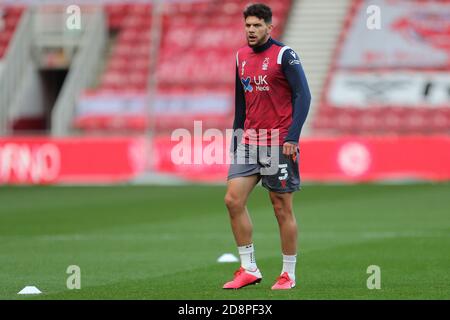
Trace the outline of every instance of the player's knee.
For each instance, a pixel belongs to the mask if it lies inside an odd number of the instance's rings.
[[[278,223],[283,224],[281,223],[289,222],[293,222],[295,219],[292,213],[293,212],[289,210],[284,208],[282,208],[278,210],[276,209],[274,209],[276,220],[277,218]]]
[[[242,200],[237,196],[231,193],[227,193],[225,196],[224,200],[225,204],[231,213],[232,212],[239,211],[244,208],[245,205],[244,204]]]
[[[291,207],[289,203],[281,196],[272,196],[271,199],[274,211],[276,217],[279,222],[283,222],[287,220],[289,220],[293,218],[293,212]]]
[[[280,215],[282,215],[284,211],[284,206],[282,202],[274,201],[272,201],[272,205],[275,213],[277,216]]]

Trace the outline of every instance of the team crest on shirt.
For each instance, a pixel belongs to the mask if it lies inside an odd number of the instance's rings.
[[[268,70],[269,60],[269,59],[270,58],[266,57],[263,62],[262,66],[262,70]]]
[[[295,60],[297,57],[294,51],[292,50],[290,50],[290,54],[294,57]]]

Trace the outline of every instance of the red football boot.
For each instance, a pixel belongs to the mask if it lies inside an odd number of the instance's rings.
[[[291,279],[290,278],[287,272],[284,272],[283,274],[278,277],[276,282],[272,287],[271,289],[274,290],[287,290],[295,287],[295,281]]]
[[[234,279],[224,284],[223,288],[226,289],[239,289],[244,287],[250,285],[256,284],[260,282],[262,278],[262,276],[258,268],[256,271],[251,271],[247,270],[242,267],[240,267],[234,274]]]

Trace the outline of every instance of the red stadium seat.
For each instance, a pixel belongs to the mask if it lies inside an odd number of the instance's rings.
[[[151,16],[135,15],[128,15],[124,20],[122,26],[125,28],[133,28],[140,31],[150,29],[152,24]]]
[[[129,6],[128,12],[130,15],[134,15],[136,16],[141,15],[146,16],[150,16],[152,12],[152,8],[151,4],[145,3],[140,3],[136,4],[133,4]]]
[[[2,44],[7,45],[11,39],[13,35],[13,31],[9,30],[4,31],[0,32],[0,44]]]
[[[106,71],[112,70],[117,71],[125,71],[128,69],[128,65],[129,61],[119,56],[114,56],[109,60]]]
[[[7,16],[9,16],[20,17],[25,10],[25,7],[21,6],[7,6],[5,11]]]
[[[18,24],[20,20],[21,15],[7,15],[5,19],[4,18],[5,25],[5,29],[8,30],[14,30]]]

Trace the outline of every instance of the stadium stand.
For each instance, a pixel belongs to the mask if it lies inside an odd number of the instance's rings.
[[[318,1],[313,0],[281,1],[269,0],[268,4],[273,8],[275,26],[273,37],[282,40],[299,53],[311,87],[313,102],[303,135],[392,134],[432,134],[449,132],[450,122],[448,91],[450,34],[449,19],[450,0],[430,1],[380,0],[378,4],[383,9],[383,29],[371,31],[366,27],[367,7],[372,3],[366,0]],[[99,64],[88,70],[97,79],[74,94],[74,114],[59,112],[70,118],[67,125],[54,114],[53,124],[60,123],[82,133],[142,133],[151,126],[159,132],[169,132],[176,127],[191,127],[194,120],[203,120],[204,126],[222,129],[229,127],[233,115],[234,53],[245,41],[242,26],[242,10],[248,0],[228,0],[224,1],[200,1],[164,2],[160,30],[160,42],[153,58],[151,38],[154,12],[150,4],[139,1],[107,1],[102,7],[106,18],[109,34],[108,44]],[[0,11],[0,63],[13,36],[25,7],[7,6]],[[156,91],[150,91],[148,85],[153,76],[157,81]],[[155,72],[150,71],[152,59],[158,61]],[[12,128],[33,128],[27,123]],[[10,105],[16,100],[9,98]]]
[[[0,61],[5,54],[9,44],[12,38],[24,9],[23,7],[15,6],[6,6],[0,10]]]
[[[106,5],[106,9],[109,19],[109,25],[110,29],[118,32],[117,40],[114,45],[111,54],[108,58],[107,66],[101,81],[100,88],[105,89],[111,89],[118,92],[127,91],[146,91],[149,68],[151,13],[151,8],[149,4],[135,4],[133,5]]]
[[[159,131],[167,131],[179,127],[191,127],[194,120],[202,120],[207,127],[222,128],[228,127],[233,113],[234,75],[233,61],[236,50],[245,43],[242,20],[242,9],[247,1],[233,0],[223,2],[211,1],[172,3],[165,3],[163,9],[162,26],[157,69],[157,93],[153,114],[155,128]],[[136,131],[141,132],[149,126],[148,85],[150,74],[150,55],[152,16],[152,7],[148,4],[110,4],[105,6],[111,34],[117,34],[116,40],[113,44],[99,86],[86,91],[79,101],[74,126],[86,132],[97,131]],[[268,2],[274,10],[274,19],[280,25],[275,31],[274,37],[279,37],[282,33],[291,3],[290,0]],[[115,100],[114,107],[110,107],[111,100]]]
[[[311,129],[312,120],[315,116],[324,84],[326,80],[330,62],[332,59],[333,50],[343,25],[346,21],[347,12],[353,0],[323,0],[319,1],[313,0],[302,0],[293,2],[282,39],[298,53],[304,69],[307,75],[312,98],[308,118],[301,133],[303,137],[309,136],[313,133]]]
[[[5,4],[0,4],[0,134],[9,134],[11,110],[15,100],[14,99],[20,85],[25,67],[23,63],[25,55],[29,55],[30,51],[24,43],[27,36],[25,33],[28,19],[23,23],[26,10],[25,6]]]
[[[348,11],[332,61],[316,115],[313,120],[313,135],[343,135],[354,134],[358,135],[415,134],[448,134],[450,130],[450,107],[449,103],[450,77],[450,1],[381,1],[377,3],[384,14],[383,26],[378,30],[369,30],[366,23],[369,1],[354,0]]]

